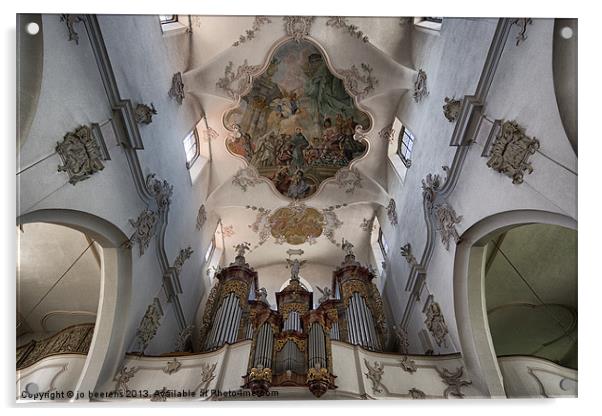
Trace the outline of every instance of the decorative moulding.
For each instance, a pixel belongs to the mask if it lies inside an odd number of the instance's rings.
[[[357,100],[362,100],[372,91],[378,86],[379,82],[372,74],[373,68],[365,63],[361,63],[360,67],[363,74],[359,72],[361,71],[353,64],[350,69],[340,69],[337,71],[343,78],[344,84],[347,90],[356,97]]]
[[[160,320],[163,315],[163,310],[160,302],[158,298],[154,298],[153,303],[148,306],[136,332],[137,347],[140,352],[144,352],[155,335],[160,325]]]
[[[384,371],[384,365],[378,361],[374,361],[373,365],[370,365],[368,361],[364,357],[364,363],[368,372],[363,374],[371,381],[372,385],[372,393],[374,394],[378,393],[382,393],[382,389],[379,387],[385,387],[381,382]]]
[[[456,224],[459,224],[462,220],[462,216],[458,216],[449,203],[445,202],[434,206],[434,214],[436,221],[436,229],[440,232],[441,240],[447,251],[449,248],[450,240],[453,240],[457,244],[460,240],[460,236],[456,228]]]
[[[381,139],[390,143],[395,139],[395,129],[393,128],[393,124],[390,124],[381,129],[378,134]]]
[[[146,188],[148,193],[155,199],[158,209],[159,215],[167,211],[171,202],[171,197],[173,193],[173,186],[171,185],[165,180],[162,181],[156,177],[155,173],[147,175],[146,180]]]
[[[251,29],[246,30],[244,35],[240,35],[238,40],[234,42],[232,46],[236,47],[242,44],[255,38],[255,36],[260,30],[262,25],[267,24],[273,22],[266,16],[256,16]]]
[[[396,208],[396,204],[394,199],[390,199],[390,200],[386,208],[387,215],[389,220],[392,225],[396,225],[398,224],[398,220]]]
[[[283,16],[285,30],[286,34],[291,37],[298,42],[305,38],[308,35],[315,17],[307,16]]]
[[[184,85],[182,80],[182,76],[181,72],[177,72],[172,76],[171,87],[168,93],[169,97],[176,100],[179,105],[181,105],[185,96],[184,89]]]
[[[126,395],[126,392],[130,390],[128,383],[134,376],[138,369],[137,367],[131,367],[128,371],[128,367],[124,366],[120,368],[120,369],[113,379],[116,383],[115,392]]]
[[[363,218],[362,222],[360,223],[360,227],[362,230],[363,231],[367,232],[371,232],[374,230],[375,226],[375,222],[374,218],[370,219],[366,218]]]
[[[360,172],[355,168],[345,168],[338,170],[335,176],[335,182],[340,189],[344,189],[346,193],[353,194],[357,188],[362,188],[362,180]]]
[[[190,325],[185,328],[179,332],[174,344],[174,351],[179,352],[186,352],[189,348],[189,341],[191,338],[193,331],[195,327],[194,325]]]
[[[439,347],[443,346],[447,347],[446,338],[448,333],[448,329],[440,307],[438,303],[434,301],[433,295],[429,295],[426,302],[424,310],[426,316],[425,325],[432,335]]]
[[[449,122],[455,122],[460,114],[462,103],[462,101],[454,98],[445,97],[444,101],[443,110],[444,115]]]
[[[137,123],[142,124],[150,124],[152,121],[152,116],[157,114],[157,110],[155,108],[153,103],[150,104],[150,106],[141,103],[136,106],[135,110],[135,118]]]
[[[409,340],[407,331],[403,327],[401,322],[400,325],[393,325],[393,331],[397,339],[398,343],[398,347],[399,353],[403,354],[407,354],[409,349]]]
[[[459,367],[453,372],[449,370],[444,368],[440,368],[436,367],[436,371],[440,376],[442,380],[448,387],[445,389],[443,394],[445,398],[449,398],[449,395],[459,398],[462,398],[466,395],[460,390],[464,387],[472,384],[472,381],[464,378],[464,367]]]
[[[262,181],[256,169],[252,166],[247,166],[246,168],[242,168],[237,171],[232,180],[232,184],[240,188],[243,192],[247,191],[248,187],[253,187],[261,183]]]
[[[425,97],[429,94],[427,87],[427,76],[425,71],[419,68],[414,85],[413,96],[415,102],[419,102]]]
[[[486,164],[494,170],[511,178],[514,184],[521,184],[524,180],[524,173],[530,174],[534,171],[529,158],[536,153],[540,146],[539,141],[535,138],[531,138],[525,134],[525,129],[519,125],[516,121],[496,121],[482,155],[490,157]]]
[[[204,204],[202,204],[199,209],[198,211],[196,223],[196,229],[200,231],[203,227],[207,220],[207,214],[206,209]]]
[[[149,245],[151,239],[155,232],[155,226],[158,220],[158,215],[154,212],[148,209],[144,209],[135,221],[131,219],[129,221],[131,225],[135,230],[128,241],[124,245],[130,249],[136,242],[139,246],[139,255],[142,256]]]
[[[261,65],[248,65],[246,58],[241,66],[239,65],[235,73],[233,70],[233,61],[229,62],[224,71],[224,77],[220,78],[216,84],[216,88],[223,90],[229,98],[238,101],[240,97],[248,92],[252,85],[252,75],[256,73],[261,69]]]
[[[409,394],[412,399],[425,399],[426,397],[425,393],[422,391],[416,388],[413,388],[409,390]]]
[[[368,42],[369,40],[368,36],[364,34],[361,30],[359,30],[357,26],[349,24],[346,17],[330,17],[326,24],[327,25],[338,29],[342,29],[348,32],[352,36],[363,41],[364,42]]]
[[[411,374],[417,371],[417,367],[415,361],[410,359],[408,356],[404,355],[400,360],[400,365],[403,370]]]
[[[76,45],[79,43],[79,34],[75,30],[75,25],[80,22],[84,20],[81,16],[70,14],[60,14],[60,21],[65,23],[68,31],[68,41],[75,41]]]
[[[523,42],[527,39],[527,35],[526,34],[528,25],[531,25],[533,22],[531,18],[517,18],[519,19],[515,19],[512,23],[513,25],[517,25],[519,27],[519,31],[516,37],[516,46],[520,46],[518,45]]]
[[[170,361],[167,362],[165,367],[161,370],[166,374],[171,375],[175,373],[179,370],[182,365],[183,364],[174,357],[174,359]]]
[[[61,158],[64,164],[58,166],[58,172],[67,172],[69,176],[69,183],[74,185],[82,181],[87,179],[92,175],[104,169],[104,165],[102,161],[102,155],[100,146],[94,137],[91,129],[87,126],[80,126],[73,131],[66,134],[61,142],[58,141],[55,149]]]
[[[412,252],[411,244],[410,243],[406,243],[405,245],[401,247],[400,252],[401,250],[401,255],[406,259],[407,263],[411,266],[415,266],[418,264],[416,259]]]

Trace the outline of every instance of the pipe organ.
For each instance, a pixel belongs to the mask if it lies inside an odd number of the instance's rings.
[[[257,289],[257,273],[245,262],[244,251],[248,249],[248,245],[237,245],[238,254],[235,261],[216,275],[218,281],[210,293],[201,327],[202,350],[208,351],[245,339],[252,340],[247,372],[244,376],[244,387],[252,390],[253,394],[260,396],[267,394],[270,388],[282,386],[306,387],[318,398],[330,389],[335,389],[331,348],[331,340],[343,341],[374,351],[381,351],[385,343],[385,322],[381,297],[372,281],[375,274],[355,260],[351,244],[344,241],[343,247],[346,253],[344,262],[333,272],[332,287],[320,289],[323,295],[318,301],[318,305],[314,305],[313,294],[301,284],[298,273],[303,262],[296,260],[287,260],[292,272],[287,286],[275,294],[276,310],[272,309],[268,303],[265,289]]]

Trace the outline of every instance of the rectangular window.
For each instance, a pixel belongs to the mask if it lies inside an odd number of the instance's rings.
[[[178,21],[178,19],[177,15],[160,15],[159,17],[161,24],[163,24],[174,23]]]
[[[397,153],[406,167],[410,167],[411,163],[411,157],[413,145],[415,139],[413,134],[404,126],[402,126],[400,133],[398,137],[398,142]]]
[[[378,241],[382,254],[384,259],[386,259],[388,255],[388,246],[384,238],[383,233],[381,228],[379,228]]]
[[[186,165],[189,170],[190,168],[199,156],[199,142],[196,127],[191,133],[187,135],[183,142],[186,156]]]

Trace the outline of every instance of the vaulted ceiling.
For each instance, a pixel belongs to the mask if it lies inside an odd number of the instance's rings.
[[[303,248],[303,257],[311,262],[336,267],[342,260],[341,239],[345,238],[354,244],[360,261],[369,262],[371,222],[377,210],[385,208],[391,199],[386,190],[386,158],[389,141],[378,133],[392,123],[401,96],[413,86],[416,71],[411,64],[411,32],[406,20],[398,18],[304,18],[204,17],[192,16],[192,25],[195,49],[191,51],[189,64],[183,75],[187,97],[193,97],[206,114],[208,125],[217,134],[211,139],[210,195],[205,203],[211,220],[221,219],[226,264],[233,260],[233,245],[246,241],[253,247],[246,259],[256,268],[285,260],[287,249]],[[278,188],[277,179],[269,180],[278,170],[278,161],[266,169],[251,152],[245,157],[244,148],[245,134],[249,135],[256,153],[264,141],[275,140],[283,134],[295,135],[297,127],[302,127],[308,143],[301,145],[307,159],[313,150],[330,146],[327,157],[343,159],[337,174],[332,168],[321,181],[308,182],[315,186],[296,201],[286,186]],[[316,96],[309,91],[309,84],[319,85],[321,79],[292,54],[283,56],[283,48],[301,49],[303,41],[320,52],[329,71],[342,80],[356,110],[367,113],[371,123],[362,123],[357,113],[351,127],[363,124],[367,129],[354,131],[337,125],[335,112],[323,115],[326,105],[315,110]],[[268,135],[268,127],[275,128],[275,136],[268,140],[250,131],[248,118],[257,93],[262,89],[262,111],[253,106],[255,116],[269,119],[261,134]],[[289,161],[283,162],[290,180],[299,166],[310,180],[322,166],[312,170],[308,159],[301,166],[295,165],[294,149],[289,149]],[[332,128],[347,138],[323,139],[326,118],[330,118]],[[342,103],[345,99],[334,100],[332,90],[336,80],[325,85],[330,92],[331,107]],[[296,96],[292,98],[287,86],[297,86]],[[347,150],[347,159],[340,150],[356,146],[356,153]],[[277,103],[288,108],[284,113],[276,108]],[[285,59],[274,67],[273,57]],[[348,118],[353,111],[341,110]],[[286,151],[275,154],[287,158]],[[306,38],[297,44],[296,36]]]

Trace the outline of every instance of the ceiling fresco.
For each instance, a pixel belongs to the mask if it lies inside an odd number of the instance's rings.
[[[367,152],[368,146],[366,139],[354,137],[356,129],[369,130],[371,126],[370,116],[356,107],[353,99],[345,89],[344,82],[332,73],[322,52],[312,43],[306,40],[299,41],[289,40],[275,50],[265,72],[254,79],[249,92],[241,98],[238,105],[225,114],[223,123],[234,131],[226,144],[230,152],[243,158],[258,171],[259,175],[271,181],[278,192],[284,196],[293,199],[304,199],[315,193],[324,181],[334,176],[342,168],[348,167],[354,159],[360,158]]]

